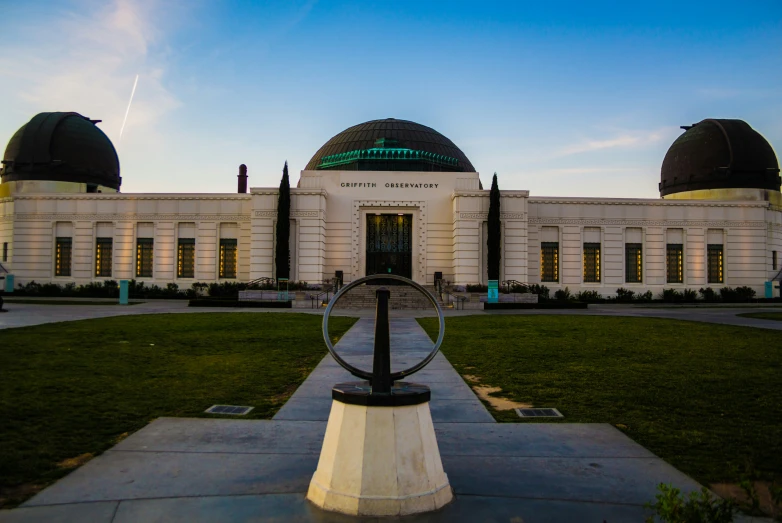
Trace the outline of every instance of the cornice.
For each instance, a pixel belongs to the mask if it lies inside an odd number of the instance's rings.
[[[113,200],[128,201],[151,200],[196,200],[200,201],[231,200],[251,200],[250,194],[169,194],[162,193],[156,194],[136,194],[106,193],[70,193],[59,194],[47,193],[45,194],[29,194],[15,195],[11,198],[17,200]]]
[[[488,219],[488,212],[461,212],[458,217],[461,219],[467,219],[484,220]],[[523,220],[527,218],[527,213],[523,212],[501,212],[500,215],[501,220]]]
[[[451,195],[452,200],[458,197],[489,197],[490,193],[490,190],[455,190]],[[529,198],[529,190],[522,190],[504,191],[500,191],[501,198]]]
[[[323,196],[324,198],[328,198],[328,193],[325,189],[307,188],[298,188],[292,187],[290,189],[291,195],[306,195]],[[250,191],[251,195],[261,195],[276,196],[280,193],[278,188],[251,188]]]
[[[117,213],[87,213],[83,214],[75,213],[17,213],[15,219],[21,221],[218,221],[229,222],[250,221],[250,215],[220,214],[187,214],[127,213],[123,214]]]
[[[723,221],[717,220],[713,221],[697,220],[643,220],[621,219],[605,219],[601,218],[589,219],[536,218],[529,218],[529,225],[568,225],[597,226],[615,225],[633,227],[652,227],[656,226],[667,227],[701,227],[724,228],[730,227],[767,228],[767,222],[763,221]]]
[[[325,212],[321,210],[299,210],[290,212],[290,217],[307,218],[317,218],[323,215],[325,220]],[[274,210],[259,210],[253,211],[253,216],[263,218],[277,218],[277,213],[276,209]]]
[[[538,197],[529,199],[530,204],[605,205],[659,206],[690,207],[750,207],[765,208],[770,206],[769,202],[749,201],[725,201],[703,200],[675,200],[653,199],[600,199],[602,198],[589,199],[579,198]]]

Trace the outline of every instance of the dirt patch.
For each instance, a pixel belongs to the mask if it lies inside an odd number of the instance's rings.
[[[45,485],[34,484],[24,484],[11,487],[6,487],[0,488],[0,509],[13,508],[23,501],[33,496],[43,489]]]
[[[91,453],[86,453],[75,457],[66,459],[58,463],[57,466],[61,468],[68,468],[66,469],[76,468],[82,465],[87,462],[95,456]]]
[[[736,483],[716,483],[708,486],[711,490],[722,498],[735,500],[738,504],[748,507],[752,505],[749,498],[742,488]],[[759,502],[760,509],[766,514],[772,516],[780,515],[782,510],[776,509],[769,489],[771,484],[769,482],[755,481],[753,484],[756,491]]]
[[[523,403],[515,402],[511,400],[491,395],[501,392],[501,387],[494,387],[479,385],[473,385],[472,388],[479,397],[490,404],[495,410],[511,410],[517,408],[531,408],[532,405]]]
[[[463,377],[468,381],[476,383],[480,382],[480,378],[476,376],[470,375],[465,374]]]
[[[128,437],[129,434],[128,431],[117,436],[113,441],[115,445],[119,443]]]

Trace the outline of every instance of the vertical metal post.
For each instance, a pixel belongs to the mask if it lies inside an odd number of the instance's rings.
[[[390,339],[389,314],[388,316],[390,292],[387,288],[381,288],[376,291],[376,297],[377,301],[376,310],[374,344],[373,376],[371,384],[371,394],[390,394],[391,390]]]

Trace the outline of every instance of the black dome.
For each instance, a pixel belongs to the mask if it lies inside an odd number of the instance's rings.
[[[118,190],[121,183],[119,162],[115,148],[107,136],[95,124],[101,120],[92,120],[74,112],[50,112],[36,115],[13,135],[6,148],[0,174],[2,182],[36,180],[61,181],[100,185]]]
[[[389,119],[369,121],[346,129],[329,140],[321,147],[308,163],[304,170],[351,170],[374,171],[429,171],[452,172],[475,172],[474,168],[463,152],[450,140],[433,129],[414,122],[389,118]]]
[[[687,130],[670,147],[663,161],[659,188],[661,196],[691,190],[734,188],[753,188],[780,191],[779,163],[770,144],[744,121],[733,119],[706,119],[692,126],[682,128]]]

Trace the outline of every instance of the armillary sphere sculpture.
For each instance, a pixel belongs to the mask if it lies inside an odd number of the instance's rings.
[[[436,356],[445,335],[444,315],[436,299],[427,289],[409,279],[395,275],[379,274],[358,279],[343,287],[329,303],[323,318],[323,336],[329,351],[335,360],[353,375],[366,381],[339,383],[332,388],[332,405],[319,462],[309,487],[307,499],[323,509],[355,515],[374,516],[391,516],[426,512],[438,509],[454,498],[442,464],[429,409],[430,389],[425,385],[404,382],[400,380],[422,369]],[[376,279],[395,280],[411,285],[428,298],[437,311],[439,320],[439,333],[432,350],[422,361],[410,368],[399,372],[391,372],[389,309],[390,290],[383,288],[377,290],[373,367],[372,372],[359,369],[346,362],[337,352],[329,339],[328,322],[335,303],[351,289]]]
[[[332,398],[348,404],[375,406],[392,406],[413,405],[430,401],[430,391],[427,386],[398,381],[424,368],[437,354],[444,338],[445,328],[443,312],[434,296],[426,288],[411,280],[397,275],[383,274],[369,276],[356,280],[343,287],[330,302],[325,312],[323,320],[323,337],[331,355],[340,365],[353,375],[368,382],[354,382],[337,384],[332,391]],[[354,287],[377,279],[401,281],[415,288],[429,300],[438,313],[439,325],[438,337],[429,355],[419,363],[403,371],[392,373],[390,360],[389,289],[382,288],[376,291],[377,303],[376,308],[373,371],[369,372],[354,367],[341,358],[330,341],[328,323],[331,312],[338,299]]]

